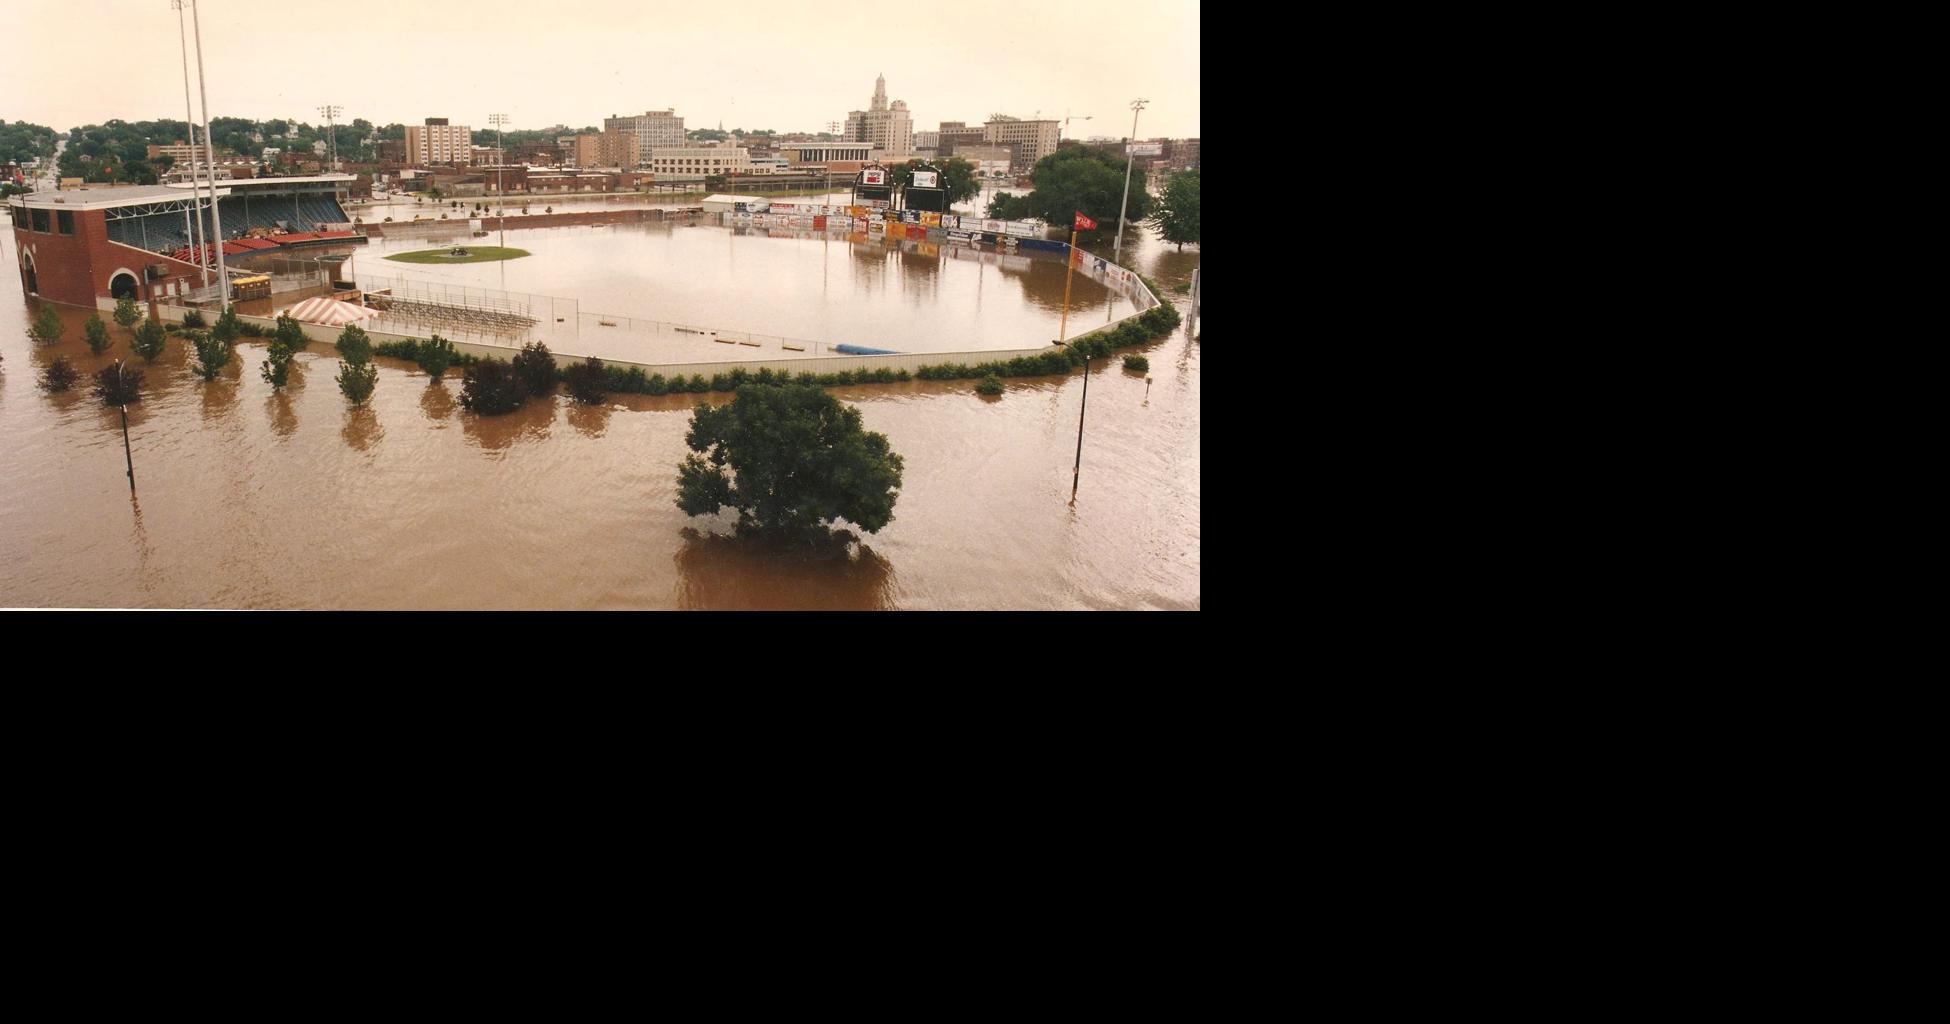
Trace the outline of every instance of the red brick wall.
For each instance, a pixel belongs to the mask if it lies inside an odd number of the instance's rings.
[[[107,236],[105,212],[75,210],[75,235],[47,234],[14,227],[15,244],[24,268],[27,253],[32,252],[40,296],[53,302],[93,308],[96,298],[110,295],[110,281],[119,270],[127,270],[137,277],[139,297],[147,293],[142,290],[148,265],[162,263],[172,266],[168,281],[200,276],[200,271],[194,266],[111,241]],[[49,227],[58,229],[57,211],[49,211]],[[16,266],[18,278],[25,286],[25,274]]]

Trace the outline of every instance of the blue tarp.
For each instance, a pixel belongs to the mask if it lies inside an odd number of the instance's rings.
[[[894,350],[886,350],[866,347],[849,344],[840,344],[835,346],[835,351],[846,354],[899,354]]]

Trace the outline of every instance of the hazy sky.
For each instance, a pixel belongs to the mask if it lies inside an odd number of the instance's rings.
[[[951,119],[977,125],[991,114],[1074,118],[1063,137],[1124,136],[1131,131],[1131,99],[1150,100],[1137,125],[1140,138],[1199,136],[1199,5],[1197,0],[988,0],[975,4],[777,5],[765,2],[672,5],[644,0],[410,0],[377,4],[290,0],[200,0],[203,56],[212,115],[321,121],[319,104],[341,104],[343,121],[418,123],[428,115],[485,128],[489,112],[507,113],[513,128],[600,125],[603,117],[674,107],[687,126],[818,132],[868,104],[877,74],[886,74],[890,99],[906,100],[917,132]],[[8,50],[0,62],[0,119],[68,128],[118,118],[130,121],[184,117],[183,83],[176,14],[167,0],[5,0]],[[195,37],[192,32],[190,87],[195,97]]]

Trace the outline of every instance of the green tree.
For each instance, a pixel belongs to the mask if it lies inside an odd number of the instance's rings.
[[[558,379],[557,366],[548,348],[542,342],[530,342],[512,359],[512,368],[530,395],[537,397],[546,397],[554,392]]]
[[[274,338],[268,348],[268,357],[260,366],[260,376],[276,390],[287,385],[291,354],[290,350]]]
[[[166,340],[166,333],[160,323],[153,319],[146,319],[134,330],[131,347],[134,352],[144,358],[146,362],[152,363],[163,353]]]
[[[335,347],[345,361],[356,365],[368,363],[372,356],[373,347],[369,336],[355,324],[348,324],[342,331],[335,343]]]
[[[891,521],[901,479],[903,459],[892,451],[884,434],[863,430],[859,410],[843,405],[818,387],[806,385],[772,386],[746,383],[732,402],[716,409],[701,403],[695,408],[686,441],[693,453],[679,467],[678,508],[690,515],[708,515],[728,506],[739,511],[739,534],[811,542],[833,535],[830,522],[843,519],[874,533]]]
[[[416,346],[416,363],[429,377],[429,384],[441,380],[445,372],[457,359],[458,354],[451,341],[436,334],[421,342]]]
[[[1037,162],[1030,176],[1035,189],[1028,196],[991,204],[991,216],[1011,218],[1036,217],[1053,226],[1069,226],[1075,212],[1081,211],[1101,225],[1101,230],[1115,231],[1119,201],[1125,188],[1126,160],[1093,146],[1065,147]],[[1130,179],[1129,205],[1125,208],[1127,221],[1143,220],[1150,213],[1153,199],[1145,189],[1141,175]]]
[[[44,345],[52,345],[57,343],[65,332],[65,324],[51,304],[43,304],[38,315],[29,332],[33,340]]]
[[[134,298],[124,297],[117,300],[112,316],[116,323],[126,330],[131,329],[142,318]]]
[[[242,325],[235,312],[234,305],[226,306],[211,329],[211,335],[225,344],[232,344],[241,333]]]
[[[563,373],[574,401],[590,405],[602,403],[606,397],[604,390],[606,375],[602,361],[592,355],[583,362],[572,364]]]
[[[463,372],[463,386],[460,402],[464,409],[483,415],[499,415],[511,412],[518,408],[526,398],[525,387],[509,363],[487,357],[467,367]]]
[[[370,397],[376,386],[377,368],[369,362],[341,362],[339,372],[336,379],[343,394],[356,406],[364,404]]]
[[[96,385],[93,392],[105,405],[116,406],[140,400],[139,390],[144,375],[142,371],[125,367],[119,363],[103,368],[95,374]]]
[[[929,162],[941,172],[941,183],[947,190],[947,199],[950,205],[972,199],[979,193],[981,184],[977,167],[966,159],[958,157],[951,157],[944,160],[929,161],[915,160],[890,167],[890,176],[895,185],[904,189],[911,182],[914,169]]]
[[[70,389],[78,378],[79,374],[65,356],[56,356],[44,371],[39,382],[41,389],[53,393],[64,392]]]
[[[289,316],[281,315],[276,320],[273,336],[275,342],[283,345],[288,352],[293,353],[304,351],[308,345],[309,339],[299,322]]]
[[[97,311],[90,316],[84,324],[84,332],[88,346],[93,354],[99,356],[109,348],[112,343],[107,326]]]
[[[1200,176],[1198,170],[1188,170],[1177,173],[1168,179],[1151,222],[1159,227],[1166,241],[1177,244],[1180,252],[1184,243],[1199,243],[1200,239]]]
[[[194,341],[196,364],[191,368],[207,382],[215,380],[222,368],[232,361],[234,354],[231,342],[220,338],[216,327],[210,333],[197,337]]]

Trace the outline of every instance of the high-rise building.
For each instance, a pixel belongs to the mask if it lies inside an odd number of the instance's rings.
[[[680,148],[687,144],[683,118],[676,116],[673,108],[663,111],[646,111],[643,115],[622,117],[612,116],[604,120],[604,165],[633,168],[641,164],[653,148]]]
[[[875,149],[890,155],[906,155],[913,151],[912,119],[904,100],[888,102],[884,74],[877,78],[875,90],[868,110],[848,112],[845,141],[868,143]]]
[[[1013,153],[1012,170],[1021,173],[1032,169],[1037,161],[1055,151],[1058,147],[1061,122],[1057,120],[1024,120],[995,113],[984,126],[983,140],[991,146],[1007,146]]]
[[[471,129],[465,125],[450,125],[447,118],[426,118],[424,125],[406,125],[406,161],[411,166],[448,165],[467,165],[471,158]]]
[[[985,128],[979,125],[970,127],[961,122],[942,122],[937,133],[937,154],[944,158],[955,154],[959,146],[979,146],[985,144]]]

